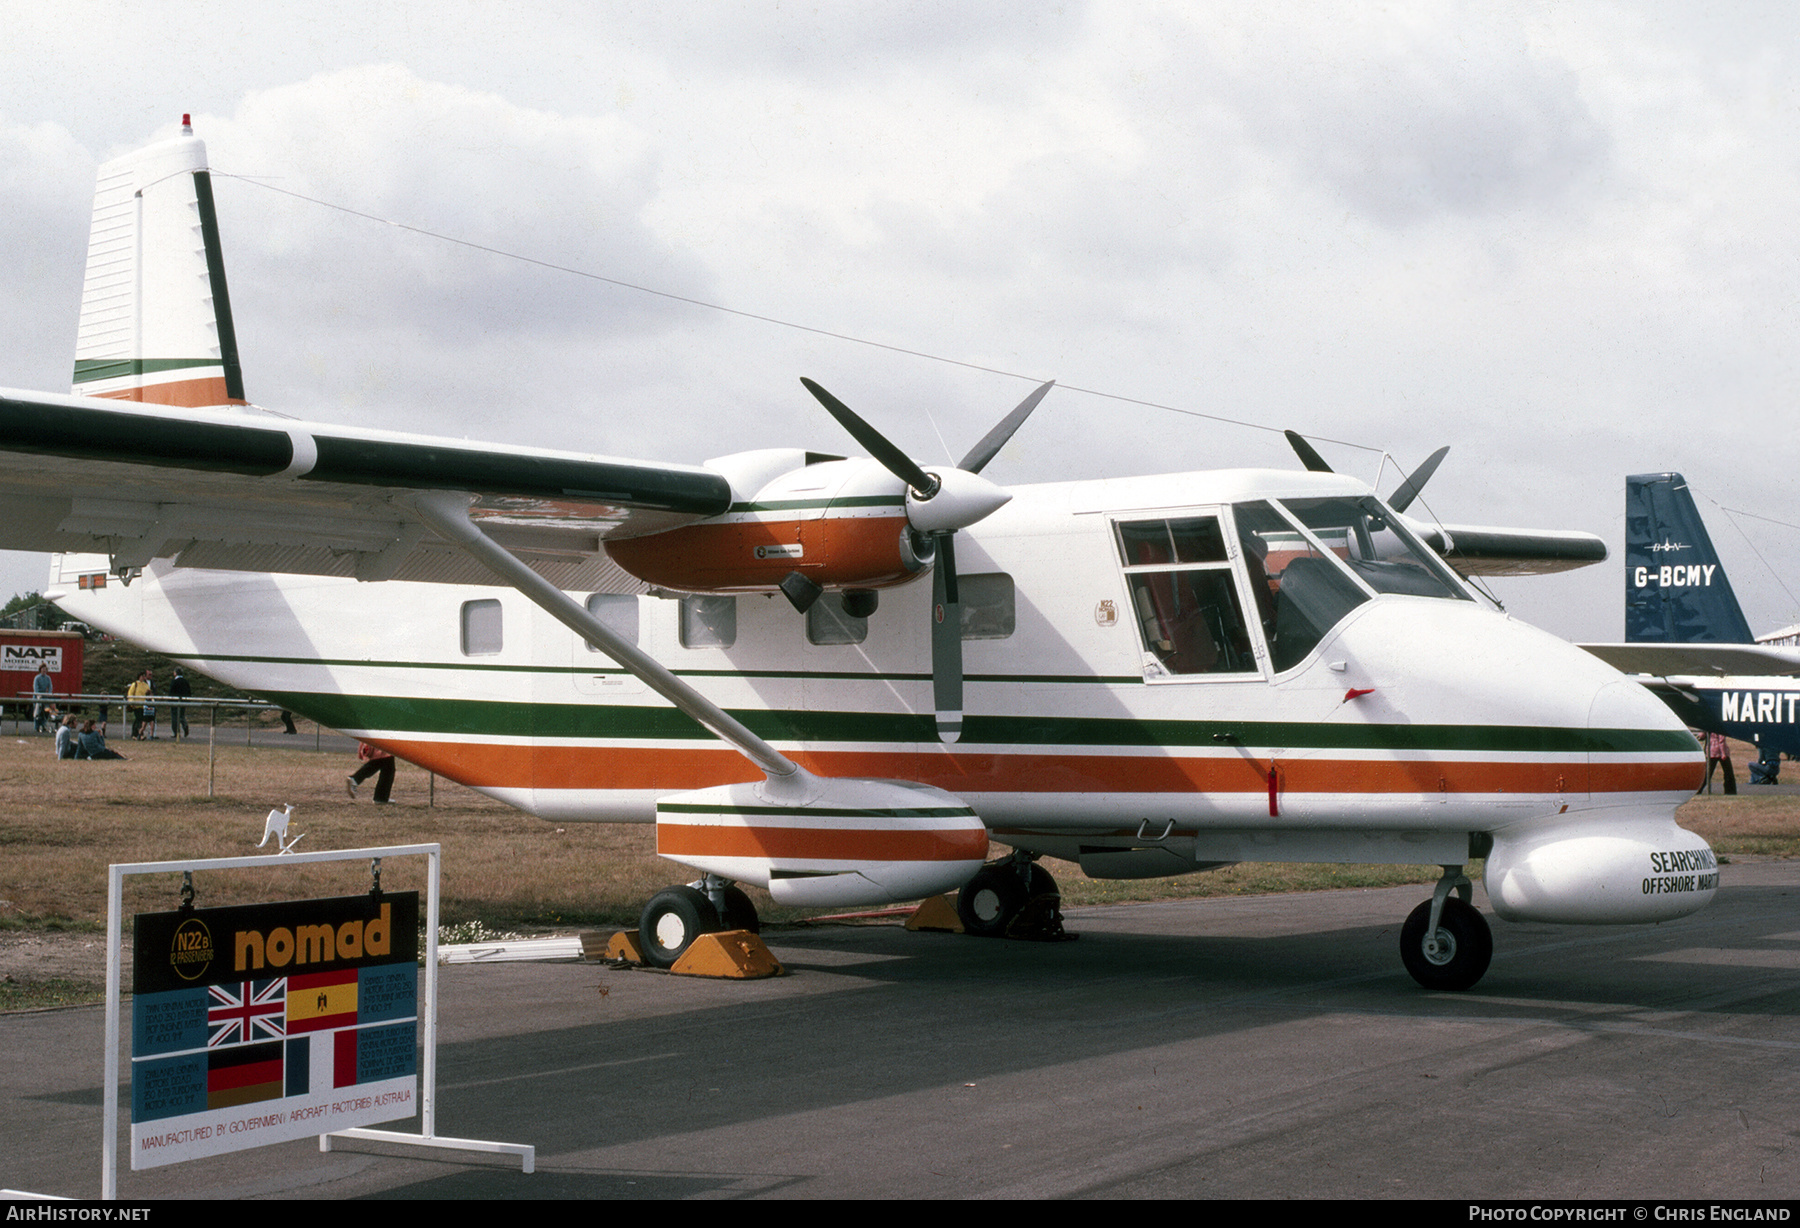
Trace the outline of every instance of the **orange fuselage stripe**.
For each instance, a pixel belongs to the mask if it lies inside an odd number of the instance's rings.
[[[858,861],[977,861],[986,858],[988,844],[985,830],[924,830],[920,831],[739,826],[659,823],[657,829],[657,853],[676,857],[687,855]]]
[[[927,753],[896,751],[790,751],[790,758],[822,776],[906,779],[958,793],[1252,793],[1268,791],[1268,759],[1146,755]],[[458,743],[382,738],[379,743],[408,761],[472,787],[557,790],[598,789],[686,791],[758,779],[756,769],[733,750],[722,746],[662,748]],[[1697,759],[1597,764],[1520,761],[1422,761],[1276,757],[1275,766],[1281,793],[1366,794],[1398,793],[1529,794],[1693,791],[1700,786],[1705,765]]]

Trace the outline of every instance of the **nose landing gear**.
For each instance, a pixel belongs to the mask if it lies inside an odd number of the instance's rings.
[[[1483,915],[1471,905],[1472,885],[1460,866],[1445,866],[1432,899],[1420,904],[1409,916],[1401,929],[1401,958],[1407,970],[1422,987],[1435,990],[1460,991],[1473,987],[1487,971],[1493,952],[1492,934]],[[1460,898],[1450,897],[1453,889]]]

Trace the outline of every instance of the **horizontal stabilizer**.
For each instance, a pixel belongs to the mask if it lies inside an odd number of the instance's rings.
[[[1578,646],[1625,673],[1667,677],[1698,677],[1743,676],[1747,677],[1800,676],[1800,649],[1749,644],[1690,643],[1617,643],[1613,644],[1582,644]]]

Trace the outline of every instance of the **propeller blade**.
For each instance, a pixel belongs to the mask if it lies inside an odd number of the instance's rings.
[[[821,404],[873,458],[898,477],[924,499],[936,493],[939,484],[937,480],[922,470],[916,463],[847,406],[813,380],[804,377],[800,380],[806,388]]]
[[[1329,473],[1334,472],[1329,465],[1311,445],[1297,432],[1285,429],[1284,435],[1308,471]]]
[[[934,569],[931,638],[934,701],[937,734],[941,742],[951,745],[960,739],[963,720],[963,672],[961,623],[952,534],[939,536],[937,562]]]
[[[1397,512],[1404,512],[1416,498],[1447,454],[1449,447],[1444,445],[1432,453],[1422,465],[1409,477],[1405,480],[1388,501],[1390,506]]]
[[[1055,384],[1053,380],[1045,383],[1028,396],[970,450],[957,467],[970,473],[979,473],[992,459],[1030,415]]]

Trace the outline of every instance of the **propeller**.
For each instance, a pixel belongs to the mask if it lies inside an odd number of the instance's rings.
[[[1444,445],[1432,453],[1422,465],[1398,487],[1388,501],[1390,506],[1397,512],[1404,512],[1410,506],[1447,454],[1449,447]]]
[[[1403,513],[1412,503],[1435,472],[1449,451],[1449,446],[1444,446],[1436,450],[1409,476],[1400,485],[1388,501],[1394,511]],[[1329,465],[1304,437],[1292,430],[1285,430],[1284,435],[1307,470],[1314,472],[1334,472]]]
[[[1333,471],[1329,465],[1302,435],[1292,430],[1284,430],[1284,435],[1304,466],[1308,471],[1329,473]]]
[[[1008,441],[1054,385],[1053,380],[1037,388],[980,440],[955,468],[928,472],[856,413],[812,379],[802,378],[803,385],[874,459],[907,485],[906,512],[913,531],[932,537],[935,548],[931,636],[934,704],[938,737],[947,744],[959,740],[963,717],[963,677],[960,602],[953,543],[955,532],[981,520],[1011,499],[1009,492],[978,475]]]

